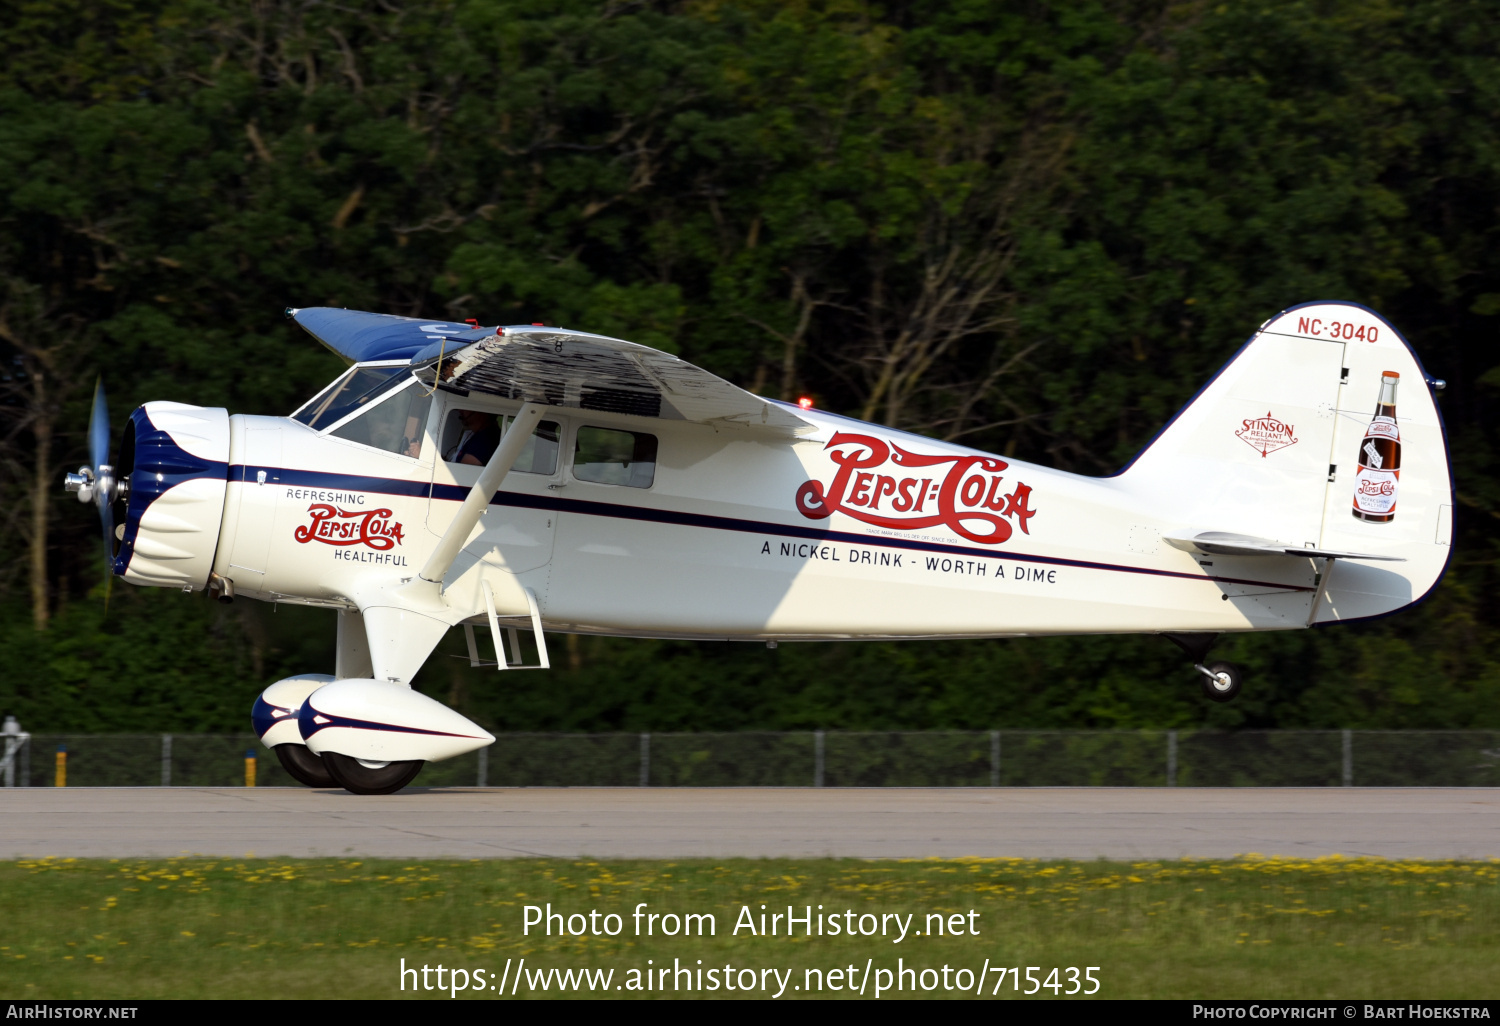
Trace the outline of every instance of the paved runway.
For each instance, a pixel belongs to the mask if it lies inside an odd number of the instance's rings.
[[[1245,853],[1440,858],[1500,858],[1500,789],[1127,789],[1123,788],[931,789],[412,789],[387,797],[359,797],[340,791],[182,788],[0,789],[0,856],[140,857],[191,854],[229,856],[504,857],[844,857],[1005,856],[1092,859],[1227,857]]]

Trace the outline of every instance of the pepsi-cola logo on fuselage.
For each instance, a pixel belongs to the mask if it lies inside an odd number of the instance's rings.
[[[999,458],[980,455],[921,455],[869,435],[839,432],[824,447],[838,468],[829,484],[811,478],[795,491],[796,509],[809,519],[824,519],[838,512],[875,526],[900,530],[916,530],[942,525],[968,540],[983,544],[1001,544],[1011,537],[1014,525],[1029,535],[1028,521],[1037,512],[1030,507],[1032,488],[1019,481],[1007,485],[1003,472],[1010,466]]]

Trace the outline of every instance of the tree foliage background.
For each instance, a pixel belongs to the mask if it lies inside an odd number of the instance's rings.
[[[96,374],[108,382],[117,427],[136,403],[165,397],[253,413],[285,413],[340,371],[340,363],[280,316],[283,306],[335,305],[412,315],[569,324],[666,348],[765,395],[813,394],[821,406],[1089,475],[1121,466],[1268,315],[1309,299],[1350,299],[1379,309],[1411,339],[1442,392],[1460,504],[1454,564],[1423,606],[1372,625],[1231,639],[1219,650],[1251,667],[1246,693],[1228,707],[1204,703],[1175,649],[1154,637],[779,647],[553,638],[564,668],[549,675],[483,675],[439,654],[417,683],[497,730],[1011,727],[1450,727],[1500,724],[1496,329],[1500,319],[1500,21],[1482,0],[1197,2],[1074,0],[1043,4],[940,0],[918,5],[758,0],[610,3],[581,0],[375,0],[15,0],[0,9],[0,480],[5,528],[0,537],[0,705],[33,730],[245,730],[252,696],[276,677],[332,665],[332,614],[104,588],[95,519],[60,492],[60,474],[84,460],[88,400]]]

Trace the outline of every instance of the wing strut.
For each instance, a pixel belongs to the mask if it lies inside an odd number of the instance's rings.
[[[529,403],[523,405],[489,461],[485,466],[448,528],[419,573],[420,579],[439,585],[473,530],[543,416],[544,406]]]

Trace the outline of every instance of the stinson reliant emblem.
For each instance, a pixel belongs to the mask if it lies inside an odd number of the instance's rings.
[[[1263,459],[1270,453],[1297,443],[1294,427],[1281,421],[1269,411],[1264,417],[1250,418],[1242,420],[1242,427],[1234,434],[1259,452]]]

